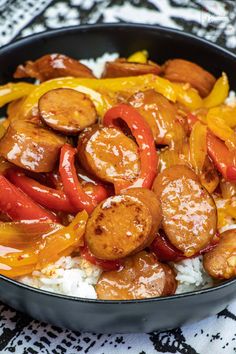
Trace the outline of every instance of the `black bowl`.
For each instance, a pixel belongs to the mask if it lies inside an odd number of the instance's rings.
[[[59,295],[29,287],[0,275],[0,300],[19,310],[24,312],[39,320],[48,322],[74,330],[115,333],[136,332],[148,332],[153,330],[173,328],[188,323],[200,320],[220,311],[235,297],[236,289],[236,279],[225,282],[213,288],[166,297],[132,301],[107,301],[83,299]],[[113,24],[111,25],[104,25],[84,26],[57,30],[32,36],[18,41],[5,47],[0,50],[0,82],[4,83],[12,80],[12,74],[18,64],[30,59],[35,59],[46,53],[59,52],[79,58],[97,57],[107,51],[112,52],[119,52],[121,56],[126,56],[137,50],[144,49],[148,50],[152,59],[161,63],[170,58],[178,57],[188,59],[200,64],[217,76],[224,70],[229,76],[231,88],[236,90],[236,56],[217,46],[188,34],[175,30],[154,26]]]

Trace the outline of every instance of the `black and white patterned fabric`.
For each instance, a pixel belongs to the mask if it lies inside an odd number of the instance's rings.
[[[134,22],[156,24],[182,29],[215,42],[236,52],[236,0],[230,0],[108,0],[0,0],[0,45],[4,45],[19,37],[51,29],[80,24],[102,22]],[[112,335],[83,333],[60,329],[50,325],[36,321],[21,313],[17,313],[4,304],[0,304],[0,353],[33,354],[37,353],[48,354],[74,354],[78,353],[99,354],[155,354],[159,353],[194,354],[229,354],[236,353],[236,301],[228,305],[226,309],[217,315],[190,326],[179,328],[164,332],[155,332],[148,334]]]

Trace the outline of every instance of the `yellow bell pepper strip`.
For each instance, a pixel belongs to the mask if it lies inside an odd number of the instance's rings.
[[[83,236],[88,217],[88,215],[84,210],[80,213],[78,213],[71,223],[65,227],[57,224],[43,223],[32,224],[12,223],[8,223],[0,224],[0,234],[3,229],[3,238],[1,235],[0,250],[0,274],[10,277],[16,277],[32,273],[35,269],[41,269],[50,263],[52,263],[59,259],[64,254],[69,254],[79,247],[84,246]]]
[[[88,87],[84,85],[81,85],[80,80],[89,80],[91,79],[61,78],[59,79],[55,79],[47,81],[43,83],[36,87],[26,99],[22,105],[21,114],[22,116],[27,117],[31,113],[33,109],[37,107],[38,101],[41,96],[47,92],[53,89],[60,88],[71,88],[76,90],[89,96],[93,102],[99,115],[103,115],[110,106],[109,102],[103,96],[103,95],[93,89]],[[97,79],[93,79],[91,80],[97,81]]]
[[[141,50],[143,51],[138,51],[129,56],[127,59],[128,62],[140,63],[143,64],[147,63],[148,58],[149,54],[148,56],[148,51],[146,50]]]
[[[26,99],[23,104],[21,114],[28,116],[31,112],[33,108],[37,107],[38,101],[42,95],[51,90],[64,87],[74,89],[89,95],[94,103],[99,115],[102,116],[110,107],[108,101],[102,97],[104,96],[95,91],[98,90],[112,92],[127,91],[131,94],[139,90],[154,89],[165,96],[165,97],[174,102],[176,101],[176,94],[174,89],[169,81],[158,76],[149,74],[145,75],[132,77],[99,79],[83,78],[72,78],[68,77],[49,80],[35,87],[35,88]]]
[[[35,85],[23,82],[19,82],[21,83],[9,83],[5,85],[0,86],[0,107],[2,107],[6,104],[12,101],[28,95],[29,94],[35,89]]]
[[[236,182],[236,149],[229,150],[225,143],[212,133],[208,129],[207,138],[207,150],[208,154],[213,161],[217,169],[222,175],[225,179],[229,181]],[[193,125],[197,122],[198,118],[192,114],[188,114],[188,122],[190,130],[192,129]]]
[[[190,146],[190,148],[191,160],[194,168],[197,174],[201,172],[203,168],[204,164],[207,154],[207,126],[203,124],[199,121],[194,124],[189,140]]]
[[[236,147],[236,134],[232,128],[224,121],[224,119],[219,116],[215,116],[210,113],[208,113],[207,118],[207,124],[209,129],[219,138],[224,141],[229,149],[235,149]]]
[[[217,106],[209,109],[207,113],[206,120],[207,123],[207,118],[212,118],[213,121],[216,116],[216,118],[220,118],[227,126],[231,128],[236,127],[236,107],[233,107],[229,106],[222,104],[224,105]]]
[[[1,125],[5,130],[6,131],[10,124],[10,121],[8,119],[4,119],[4,120],[1,124]],[[3,130],[2,131],[3,133]]]
[[[3,124],[3,123],[5,120],[5,119],[1,121],[0,122],[0,139],[5,135],[6,129]]]
[[[101,90],[103,92],[113,92],[128,91],[131,95],[135,92],[150,89],[154,89],[172,102],[178,101],[183,104],[189,109],[194,110],[202,106],[202,100],[197,91],[184,84],[173,83],[161,77],[151,74],[132,77],[110,78],[104,79],[82,78],[72,78],[68,77],[49,80],[39,85],[35,86],[31,85],[31,89],[29,94],[22,105],[21,112],[22,116],[28,116],[31,112],[33,108],[37,107],[38,99],[45,93],[53,89],[62,87],[74,89],[89,95],[94,103],[99,115],[103,116],[107,109],[111,107],[109,99],[97,91]],[[5,103],[23,96],[19,96],[10,98],[7,96]],[[13,85],[20,85],[18,84],[10,84]]]
[[[220,180],[218,173],[218,171],[216,170],[214,165],[208,157],[205,161],[202,172],[199,175],[200,182],[210,194],[214,192],[219,184]]]
[[[172,86],[175,92],[177,97],[176,98],[178,102],[179,102],[188,108],[192,111],[200,108],[203,104],[203,100],[195,89],[190,87],[188,84],[175,83],[171,83]]]
[[[158,171],[161,172],[167,168],[171,167],[175,165],[184,164],[184,161],[180,159],[179,154],[176,150],[165,149],[167,150],[162,150],[159,155],[158,164]]]
[[[227,220],[227,216],[228,216],[224,208],[217,208],[217,228],[220,229],[225,226],[226,226],[228,222]]]
[[[225,208],[225,210],[226,214],[227,214],[233,218],[236,219],[236,207],[235,207],[231,205],[227,205]]]
[[[14,269],[19,269],[27,267],[31,267],[32,272],[32,266],[36,264],[39,250],[39,246],[40,246],[44,237],[47,237],[51,234],[63,229],[62,225],[54,223],[38,222],[35,221],[31,223],[25,222],[9,222],[0,224],[0,232],[1,236],[0,245],[0,275],[6,267],[9,267],[9,273],[5,274],[9,276]],[[2,267],[3,264],[5,267]]]
[[[84,246],[84,242],[83,237],[85,230],[86,225],[88,218],[88,213],[84,210],[77,214],[73,220],[67,227],[52,234],[43,240],[43,246],[40,250],[38,260],[36,267],[38,269],[40,269],[47,264],[55,262],[56,260],[60,258],[60,254],[65,251],[69,248],[73,247],[74,250],[80,247]]]
[[[217,80],[212,90],[208,96],[203,100],[203,106],[207,108],[211,108],[215,106],[217,106],[223,103],[228,96],[229,92],[229,84],[228,80],[227,75],[223,72],[221,77]]]
[[[224,180],[220,182],[220,188],[222,196],[225,199],[230,199],[236,196],[236,184],[234,183],[228,182],[230,181],[224,181]]]

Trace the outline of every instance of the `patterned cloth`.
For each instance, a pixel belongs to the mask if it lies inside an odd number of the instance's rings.
[[[186,30],[227,47],[236,53],[236,0],[217,1],[213,0],[116,0],[60,0],[0,0],[0,45],[4,45],[16,38],[45,30],[86,23],[107,22],[130,22],[134,20],[141,23],[158,24]],[[158,353],[207,354],[236,353],[236,301],[216,316],[211,317],[196,324],[163,332],[154,332],[149,334],[117,335],[90,334],[63,330],[47,324],[36,321],[3,305],[0,305],[0,353],[33,354],[37,353],[48,354],[74,354],[78,353],[101,354],[154,354]]]

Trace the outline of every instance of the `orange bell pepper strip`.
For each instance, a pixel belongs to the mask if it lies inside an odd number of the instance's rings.
[[[36,268],[39,269],[50,263],[52,263],[59,259],[61,256],[65,254],[66,250],[70,249],[70,253],[74,250],[84,245],[84,241],[83,237],[85,230],[86,225],[88,218],[88,213],[84,209],[82,212],[78,213],[70,224],[62,229],[44,238],[39,253]]]
[[[133,182],[122,180],[114,183],[116,193],[118,193],[123,189],[135,187],[149,188],[150,189],[156,175],[157,171],[158,158],[153,135],[151,129],[146,121],[139,113],[136,109],[126,104],[121,104],[108,110],[105,115],[103,119],[103,125],[110,127],[117,127],[117,119],[121,119],[125,121],[134,136],[139,147],[139,151],[141,168],[140,173],[137,179]]]

